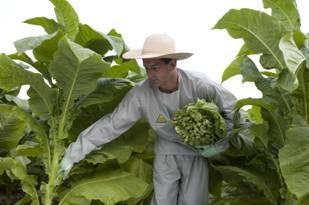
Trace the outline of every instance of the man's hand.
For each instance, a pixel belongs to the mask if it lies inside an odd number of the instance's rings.
[[[61,162],[60,165],[60,166],[57,172],[57,176],[58,176],[62,175],[62,179],[64,180],[68,177],[69,173],[73,166],[73,163],[69,160],[64,157]]]
[[[219,154],[222,153],[228,149],[229,145],[228,139],[226,139],[222,141],[215,144],[209,145],[205,145],[195,146],[198,150],[201,155],[208,158]]]

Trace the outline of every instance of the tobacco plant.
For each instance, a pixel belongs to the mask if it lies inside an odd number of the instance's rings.
[[[75,140],[81,131],[106,114],[112,111],[130,88],[137,82],[145,78],[145,71],[137,65],[136,61],[126,61],[121,58],[122,53],[128,50],[121,35],[114,28],[107,34],[96,31],[88,25],[80,23],[78,16],[72,6],[65,0],[50,0],[54,7],[57,20],[44,17],[29,18],[25,23],[40,26],[46,31],[46,35],[25,38],[14,42],[17,52],[12,54],[0,54],[0,86],[1,90],[0,119],[0,182],[1,189],[6,189],[2,193],[13,193],[8,190],[11,184],[19,194],[18,204],[46,205],[55,204],[89,204],[93,203],[110,205],[119,203],[128,204],[136,204],[148,197],[152,189],[151,165],[152,157],[152,143],[153,135],[148,125],[142,121],[138,122],[133,128],[117,139],[92,153],[74,167],[68,179],[64,180],[57,172],[66,147]],[[20,99],[17,94],[20,88],[28,84],[27,94],[30,98],[26,100]]]
[[[245,106],[252,107],[246,113],[248,122],[237,127],[237,119],[235,130],[240,131],[231,142],[231,149],[218,159],[213,159],[212,185],[211,192],[213,196],[212,204],[237,204],[290,205],[295,204],[304,205],[309,203],[309,111],[309,54],[309,36],[300,30],[300,19],[295,0],[263,0],[264,8],[270,9],[271,14],[251,9],[230,10],[215,24],[214,29],[225,29],[232,38],[243,40],[244,44],[234,60],[224,72],[222,79],[224,81],[236,75],[241,75],[244,82],[252,82],[262,94],[262,98],[248,98],[239,100],[235,106],[235,110],[239,110]]]

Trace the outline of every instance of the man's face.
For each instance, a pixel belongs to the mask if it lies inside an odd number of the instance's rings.
[[[161,59],[143,59],[143,64],[146,70],[149,81],[151,84],[157,87],[164,87],[165,84],[168,83],[169,80],[172,73],[175,68],[175,65],[173,60],[168,63],[166,63]]]

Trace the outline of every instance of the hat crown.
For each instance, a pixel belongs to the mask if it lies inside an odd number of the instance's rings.
[[[125,59],[140,59],[161,58],[167,58],[171,59],[182,60],[187,58],[193,55],[193,53],[187,52],[177,52],[174,40],[169,36],[165,34],[152,34],[145,39],[142,49],[133,49],[126,52],[121,56]]]
[[[169,36],[165,34],[155,34],[151,35],[145,39],[142,50],[142,54],[153,53],[163,53],[161,54],[174,53],[176,50],[176,48],[174,40]]]

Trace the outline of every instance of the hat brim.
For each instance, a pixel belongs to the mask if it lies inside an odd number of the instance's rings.
[[[194,53],[182,52],[168,53],[164,54],[160,53],[151,53],[143,54],[141,49],[137,49],[139,50],[131,50],[125,53],[124,53],[122,57],[126,59],[142,59],[159,58],[168,58],[172,59],[181,60],[191,57],[193,54]]]

